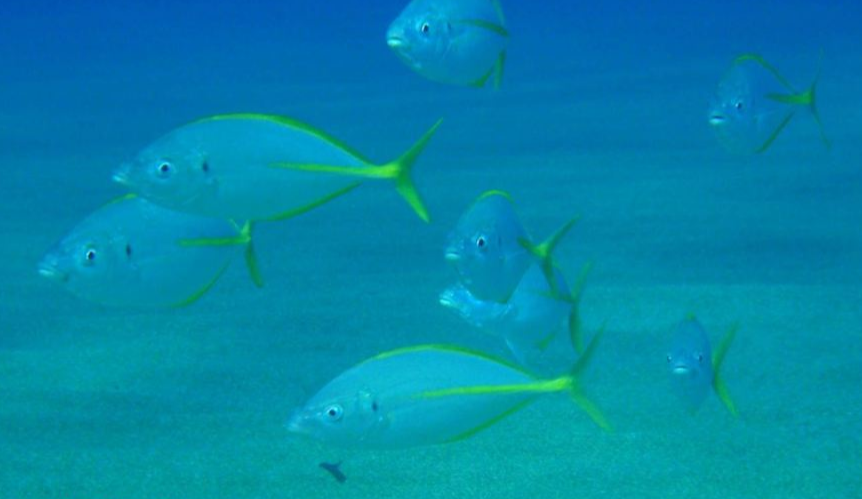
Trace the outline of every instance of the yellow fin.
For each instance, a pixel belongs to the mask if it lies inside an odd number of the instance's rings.
[[[495,196],[501,196],[509,201],[514,204],[515,200],[508,192],[500,190],[493,189],[484,192],[477,197],[473,204],[484,199]]]
[[[412,181],[411,173],[413,165],[442,122],[442,118],[436,122],[414,145],[399,158],[387,164],[376,166],[369,163],[365,166],[355,167],[333,165],[292,163],[282,162],[271,164],[272,167],[305,171],[353,176],[363,178],[389,179],[395,182],[396,191],[403,197],[423,221],[430,222],[430,217]]]
[[[566,378],[569,382],[567,387],[570,397],[581,409],[585,411],[594,422],[600,427],[606,431],[612,431],[612,427],[598,406],[584,394],[580,382],[580,378],[592,359],[598,344],[604,334],[604,325],[595,335],[577,361]]]
[[[509,34],[506,28],[502,26],[492,22],[480,19],[459,19],[454,21],[455,24],[461,24],[476,27],[490,31],[502,37],[509,37]]]
[[[265,121],[306,133],[324,141],[340,149],[364,163],[371,163],[362,154],[345,143],[325,132],[312,126],[295,119],[283,116],[275,115],[252,113],[232,113],[203,118],[192,123],[202,123],[211,121],[240,120]]]
[[[258,288],[263,287],[264,283],[262,275],[260,271],[254,247],[252,234],[253,226],[253,222],[246,222],[242,228],[241,232],[246,238],[248,242],[245,249],[244,256],[245,261],[251,280]]]
[[[222,276],[230,264],[228,262],[220,269],[214,277],[199,290],[184,300],[172,306],[177,308],[181,308],[192,304],[198,300],[208,292]]]
[[[497,66],[492,66],[485,74],[475,81],[469,84],[471,87],[481,88],[485,86],[487,82],[494,73]]]
[[[343,195],[348,193],[360,185],[361,183],[357,182],[321,198],[309,204],[274,216],[265,220],[268,221],[281,221],[301,215],[319,207]]]
[[[501,85],[504,72],[506,57],[506,52],[504,49],[499,55],[495,65],[495,71],[494,88],[499,89]]]
[[[761,146],[761,147],[754,152],[758,154],[765,152],[777,138],[783,130],[789,123],[794,116],[794,112],[790,112]]]
[[[554,271],[555,265],[553,257],[553,252],[558,244],[568,232],[578,222],[579,216],[571,219],[543,242],[537,245],[525,238],[519,239],[519,244],[527,250],[536,258],[553,294],[558,294],[558,284]]]
[[[497,415],[477,426],[467,431],[448,440],[447,442],[450,443],[464,440],[473,436],[487,429],[506,418],[526,407],[534,401],[531,399],[519,403],[507,410]]]
[[[505,17],[499,0],[490,0],[495,11],[497,13],[498,19],[501,25],[504,26],[506,25]]]
[[[520,366],[507,360],[493,356],[483,352],[456,345],[442,344],[425,344],[405,347],[383,352],[360,363],[363,364],[388,358],[412,353],[429,351],[453,353],[469,356],[476,357],[502,365],[519,372],[529,377],[534,378],[532,374],[526,371]]]
[[[731,398],[728,390],[720,375],[722,365],[727,352],[734,339],[739,328],[738,324],[733,324],[713,353],[711,361],[713,366],[713,380],[712,384],[715,391],[722,402],[733,416],[737,416],[738,413],[734,403]]]

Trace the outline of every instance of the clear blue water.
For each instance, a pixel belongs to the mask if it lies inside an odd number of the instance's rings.
[[[862,180],[860,135],[862,71],[861,3],[848,1],[672,2],[503,2],[512,36],[503,88],[498,92],[442,86],[422,79],[402,65],[384,44],[383,34],[403,2],[362,2],[8,2],[0,6],[0,318],[0,497],[9,497],[466,497],[856,497],[860,486],[862,342]],[[309,121],[381,162],[395,157],[441,116],[446,120],[417,167],[417,181],[432,211],[433,224],[422,225],[387,185],[371,185],[298,219],[259,227],[257,247],[268,286],[257,291],[237,264],[205,298],[189,308],[165,311],[115,310],[80,301],[34,272],[42,252],[86,214],[123,191],[109,180],[113,169],[159,135],[197,117],[235,111],[278,113]],[[498,340],[480,334],[436,304],[437,293],[455,279],[441,258],[444,236],[473,197],[490,187],[509,190],[517,200],[530,231],[545,235],[575,213],[584,218],[559,250],[559,259],[571,270],[590,259],[595,265],[581,308],[587,326],[609,328],[586,385],[615,425],[615,433],[602,434],[565,397],[549,397],[470,440],[444,446],[388,452],[342,451],[289,435],[282,424],[291,410],[344,369],[380,351],[423,342],[457,343],[504,354]],[[706,125],[706,102],[731,59],[741,52],[759,51],[801,87],[813,78],[821,49],[825,54],[818,98],[832,150],[823,148],[812,120],[800,114],[764,156],[738,157],[722,151]],[[663,357],[674,325],[689,312],[695,312],[715,339],[735,321],[742,325],[723,371],[742,415],[732,419],[713,398],[692,418],[670,397]],[[349,481],[338,485],[316,465],[341,460]]]

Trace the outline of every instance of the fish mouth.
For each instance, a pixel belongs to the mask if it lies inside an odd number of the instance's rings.
[[[461,259],[461,254],[455,251],[449,250],[447,250],[444,255],[445,260],[448,262],[454,263],[460,261]]]
[[[296,410],[290,416],[285,424],[285,428],[286,428],[288,432],[292,433],[305,435],[309,433],[308,429],[306,427],[303,423],[305,418],[301,410]]]
[[[692,370],[683,365],[677,365],[672,368],[672,373],[675,375],[688,375],[691,371]]]
[[[388,46],[393,50],[397,50],[406,45],[406,40],[399,36],[395,35],[388,35],[386,41]]]
[[[113,181],[119,184],[127,187],[131,186],[130,169],[129,165],[123,165],[115,171],[112,177]]]
[[[58,268],[55,262],[49,261],[43,261],[38,265],[37,270],[39,275],[53,280],[60,281],[66,281],[67,275]]]
[[[715,126],[719,126],[725,123],[726,122],[726,118],[724,115],[720,114],[714,114],[710,115],[709,120],[710,125]]]

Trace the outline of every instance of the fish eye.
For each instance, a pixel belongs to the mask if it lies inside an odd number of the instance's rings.
[[[738,111],[742,111],[743,107],[744,106],[742,101],[737,101],[734,106]]]
[[[340,420],[343,414],[343,408],[339,405],[335,404],[326,408],[325,413],[327,419],[334,422]]]
[[[420,27],[420,31],[424,34],[428,34],[430,30],[430,26],[428,22],[424,22]]]
[[[669,363],[673,362],[672,361],[672,357],[669,353],[666,357],[666,361]]]
[[[696,357],[699,363],[702,363],[703,361],[703,354],[699,353],[698,353]]]
[[[204,173],[208,173],[210,169],[208,162],[204,161],[202,164],[201,168]]]
[[[163,161],[158,164],[157,169],[157,173],[160,177],[165,178],[171,174],[172,170],[172,166],[168,161]]]
[[[487,241],[485,237],[481,235],[479,235],[476,239],[475,243],[477,248],[482,249],[486,248],[487,242]]]
[[[87,265],[93,265],[95,261],[97,254],[96,250],[92,247],[88,247],[84,253],[84,263]]]

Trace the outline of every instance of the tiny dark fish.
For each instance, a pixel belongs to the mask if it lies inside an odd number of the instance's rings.
[[[346,480],[346,475],[339,469],[342,462],[340,461],[334,464],[330,463],[324,462],[319,463],[319,467],[329,472],[338,483],[344,483]]]

